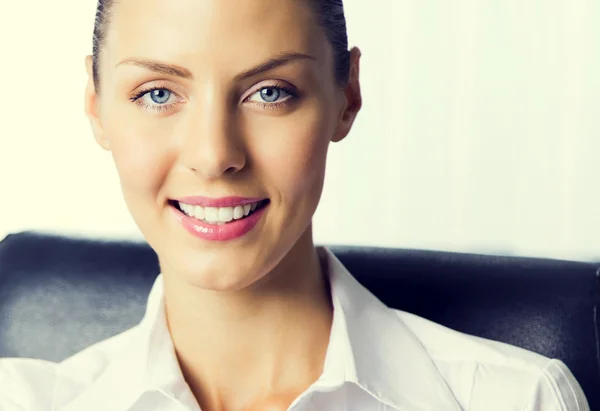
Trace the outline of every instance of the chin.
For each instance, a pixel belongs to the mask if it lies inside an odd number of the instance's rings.
[[[144,221],[148,224],[138,226],[146,228],[144,235],[158,256],[162,274],[170,281],[214,291],[238,291],[249,287],[263,279],[272,272],[293,248],[311,238],[310,217],[307,224],[300,224],[298,220],[289,221],[286,229],[282,232],[272,227],[286,225],[277,218],[269,218],[269,214],[251,231],[241,238],[230,241],[209,241],[196,238],[181,227],[170,214],[165,220]]]
[[[163,275],[173,277],[173,280],[203,289],[215,291],[238,291],[247,287],[259,280],[268,272],[269,263],[262,260],[262,256],[250,249],[243,250],[235,247],[217,248],[210,247],[210,250],[186,249],[181,248],[175,249],[163,249],[159,255],[159,261]],[[253,246],[255,250],[260,249]]]

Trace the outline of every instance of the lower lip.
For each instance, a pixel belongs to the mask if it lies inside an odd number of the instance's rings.
[[[215,241],[230,241],[242,237],[254,228],[264,214],[268,204],[257,210],[247,217],[239,220],[234,220],[228,223],[222,225],[210,224],[188,216],[176,208],[171,206],[175,213],[176,218],[188,232],[196,237],[206,240]]]

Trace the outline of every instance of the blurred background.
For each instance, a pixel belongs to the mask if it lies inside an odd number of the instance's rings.
[[[363,50],[361,77],[365,104],[349,137],[331,148],[324,195],[314,220],[316,242],[330,244],[352,244],[560,258],[578,260],[600,260],[600,58],[600,0],[462,0],[430,1],[408,0],[345,0],[350,42]],[[110,155],[96,146],[83,111],[84,55],[91,53],[95,0],[0,2],[0,51],[0,76],[5,97],[0,100],[0,240],[13,231],[36,230],[83,236],[141,238],[121,198],[118,179]]]

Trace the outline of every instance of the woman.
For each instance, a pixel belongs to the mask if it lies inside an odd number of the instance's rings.
[[[146,239],[158,255],[162,272],[151,291],[144,320],[133,329],[89,348],[59,364],[30,360],[4,360],[0,362],[0,410],[104,411],[201,410],[205,411],[256,410],[486,410],[588,410],[587,403],[575,379],[563,364],[514,347],[463,335],[409,314],[389,309],[355,281],[330,251],[314,247],[310,222],[321,196],[328,145],[346,137],[361,106],[359,79],[360,50],[348,50],[342,0],[102,0],[98,6],[93,53],[85,62],[90,79],[85,94],[85,109],[98,144],[112,153],[128,208]]]

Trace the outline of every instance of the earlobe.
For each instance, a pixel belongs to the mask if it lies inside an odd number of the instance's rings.
[[[362,106],[362,98],[359,77],[361,51],[355,46],[350,52],[350,67],[349,80],[344,92],[345,103],[341,112],[336,132],[332,139],[332,142],[339,142],[347,136],[351,129],[355,119]]]
[[[94,83],[92,65],[92,56],[86,56],[85,63],[88,79],[85,91],[84,104],[85,113],[89,120],[95,139],[100,146],[106,150],[110,150],[109,140],[106,138],[99,113],[99,107],[98,94]]]

